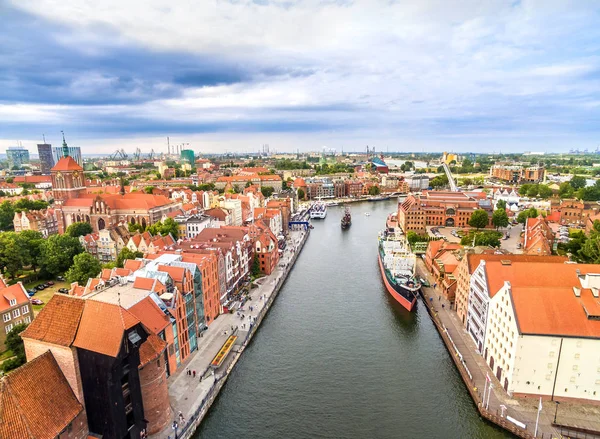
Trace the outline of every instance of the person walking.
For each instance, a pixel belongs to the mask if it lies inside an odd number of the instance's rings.
[[[193,378],[197,377],[196,376],[196,372],[197,371],[193,370]]]

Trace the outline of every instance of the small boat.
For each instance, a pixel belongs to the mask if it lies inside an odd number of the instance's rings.
[[[383,195],[374,197],[368,199],[369,202],[373,202],[389,200],[392,197],[388,195]]]
[[[348,229],[351,225],[351,215],[350,210],[348,206],[347,207],[346,205],[344,214],[341,220],[341,227],[343,230]]]
[[[365,212],[365,216],[370,216],[370,213],[369,212]]]

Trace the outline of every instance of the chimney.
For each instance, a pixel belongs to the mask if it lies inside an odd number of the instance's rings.
[[[573,287],[574,295],[577,297],[581,297],[581,288],[577,287]]]

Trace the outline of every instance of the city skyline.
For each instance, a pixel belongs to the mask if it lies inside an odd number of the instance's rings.
[[[68,144],[81,147],[83,153],[110,153],[116,149],[166,152],[166,137],[170,135],[172,144],[187,143],[197,152],[255,152],[265,143],[280,152],[319,150],[323,147],[359,151],[370,145],[381,151],[420,151],[493,152],[593,150],[600,144],[600,129],[595,122],[600,115],[600,41],[599,10],[591,5],[560,2],[514,1],[465,2],[452,6],[440,1],[419,2],[413,5],[384,2],[286,2],[268,1],[217,2],[198,9],[159,1],[98,4],[31,0],[24,2],[7,1],[0,5],[0,13],[7,18],[0,36],[9,48],[0,59],[0,153],[20,142],[33,154],[45,134],[47,143],[61,145],[60,130],[66,131]]]

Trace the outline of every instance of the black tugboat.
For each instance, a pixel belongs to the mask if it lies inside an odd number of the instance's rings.
[[[342,230],[348,229],[351,225],[351,215],[350,210],[348,206],[347,207],[346,205],[344,214],[341,220],[341,226]]]

